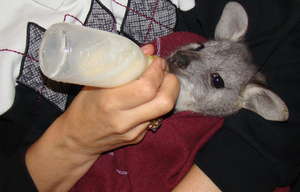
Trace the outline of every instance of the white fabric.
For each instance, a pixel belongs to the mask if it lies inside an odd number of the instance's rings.
[[[191,9],[195,6],[195,0],[171,0],[173,4],[174,4],[180,9],[183,11],[187,11]]]
[[[59,9],[60,6],[62,6],[64,0],[32,0],[39,4],[43,6],[47,7],[54,10]]]
[[[60,4],[61,0],[38,0],[33,1],[31,0],[22,0],[14,1],[0,0],[1,17],[0,18],[0,49],[9,49],[24,53],[26,45],[26,40],[27,26],[28,22],[34,22],[45,28],[54,23],[63,22],[65,14],[70,14],[75,16],[83,22],[89,10],[91,1],[85,0],[65,0]],[[6,52],[1,51],[0,54],[0,114],[4,113],[12,106],[15,93],[15,85],[16,79],[19,74],[22,55],[15,53],[4,51]],[[76,23],[77,21],[71,18],[68,18],[68,22]],[[52,2],[52,1],[58,2],[56,4]]]
[[[126,10],[126,7],[128,3],[128,0],[119,0],[115,1],[109,0],[101,0],[101,1],[105,7],[106,7],[113,13],[116,20],[117,28],[117,30],[120,30]],[[123,5],[125,6],[120,6]]]
[[[46,29],[51,25],[55,23],[62,22],[67,14],[74,16],[81,21],[84,21],[89,11],[91,4],[91,0],[18,0],[14,1],[0,0],[0,9],[1,13],[0,22],[0,49],[8,49],[23,53],[25,52],[26,42],[27,26],[28,22],[33,22]],[[0,114],[4,113],[12,106],[15,94],[16,79],[19,75],[22,55],[7,51],[0,51]],[[113,13],[116,18],[118,29],[121,26],[126,9],[123,5],[127,5],[127,0],[100,0]],[[172,2],[182,10],[186,10],[190,9],[194,6],[195,2],[194,0],[172,0]],[[77,20],[71,17],[66,17],[66,22],[80,24]]]

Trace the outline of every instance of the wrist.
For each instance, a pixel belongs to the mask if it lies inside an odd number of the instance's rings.
[[[39,191],[68,191],[77,181],[80,177],[84,175],[100,155],[91,155],[83,153],[78,153],[75,149],[71,147],[69,140],[64,133],[64,128],[59,117],[48,129],[41,138],[30,147],[27,151],[25,157],[25,162],[27,166],[29,172],[31,176]]]

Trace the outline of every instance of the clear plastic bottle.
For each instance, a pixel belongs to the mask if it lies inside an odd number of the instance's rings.
[[[51,26],[49,28],[44,34],[39,52],[40,67],[44,75],[51,79],[61,82],[100,87],[113,87],[121,85],[138,78],[144,71],[147,67],[149,62],[147,58],[136,44],[130,40],[114,33],[98,30],[78,25],[63,23],[59,23]]]

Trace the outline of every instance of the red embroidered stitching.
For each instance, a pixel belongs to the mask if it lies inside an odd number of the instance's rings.
[[[170,30],[171,30],[173,29],[157,21],[153,18],[147,16],[131,8],[126,6],[115,0],[112,0],[112,1],[121,6],[124,7],[129,10],[140,16],[141,16],[157,24],[166,28]]]
[[[36,62],[38,62],[40,61],[30,56],[18,51],[10,49],[0,49],[0,52],[11,52],[19,54],[28,58]]]
[[[81,25],[85,25],[84,24],[81,20],[74,16],[70,14],[65,14],[64,16],[64,20],[63,21],[65,22],[67,17],[70,17],[74,19],[80,23]]]
[[[19,54],[28,58],[36,62],[39,62],[39,60],[32,57],[28,55],[26,55],[26,54],[15,50],[9,49],[0,49],[0,52],[11,52]],[[64,19],[63,21],[65,22],[67,17],[71,17],[75,19],[77,21],[83,25],[83,22],[82,22],[76,17],[70,14],[66,14],[64,15]]]
[[[66,14],[65,13],[63,22],[66,22],[66,18],[69,17],[71,17],[77,21],[82,25],[84,25],[84,24],[81,20],[74,16],[70,14]],[[116,29],[116,25],[114,24],[116,24],[115,20],[113,20],[112,27],[110,31],[115,31]]]
[[[153,25],[153,20],[149,23],[147,31],[144,37],[144,41],[145,43],[150,32]],[[155,6],[153,10],[152,11],[152,17],[154,18],[155,15],[157,11],[159,0],[157,0],[155,4]]]

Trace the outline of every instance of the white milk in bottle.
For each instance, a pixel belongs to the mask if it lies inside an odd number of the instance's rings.
[[[44,75],[53,80],[61,82],[100,87],[113,87],[121,85],[138,78],[148,66],[148,60],[139,47],[135,43],[128,39],[119,35],[113,33],[90,28],[78,25],[63,23],[59,23],[53,25],[48,28],[43,37],[39,52],[40,67]]]

